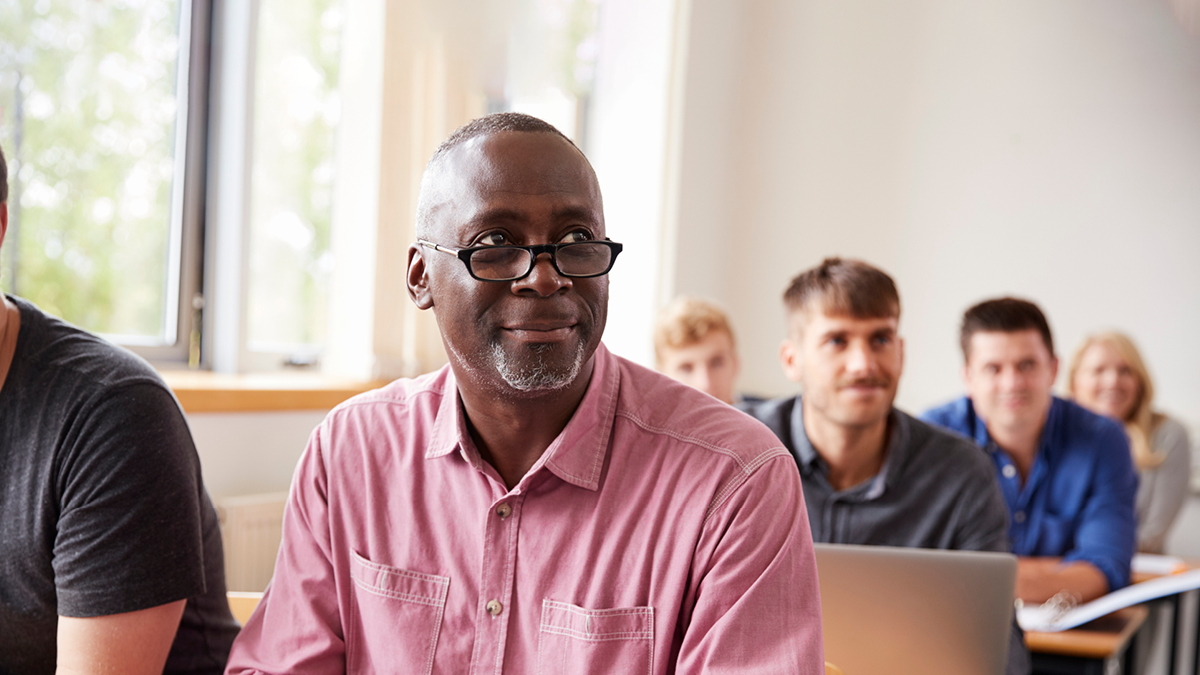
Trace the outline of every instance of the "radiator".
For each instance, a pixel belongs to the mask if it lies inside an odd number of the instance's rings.
[[[232,591],[263,591],[272,577],[282,531],[282,519],[287,493],[272,493],[220,499],[216,505],[221,526],[224,549],[227,590]]]

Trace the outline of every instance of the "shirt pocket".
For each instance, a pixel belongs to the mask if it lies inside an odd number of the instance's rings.
[[[538,646],[538,675],[638,675],[652,672],[653,662],[654,619],[652,607],[641,607],[606,609],[586,609],[567,603],[544,598]]]
[[[346,656],[347,672],[355,674],[394,673],[415,673],[425,675],[431,672],[450,582],[448,577],[405,570],[373,562],[352,551],[350,564],[353,583],[353,598],[351,604],[351,618],[346,628]]]

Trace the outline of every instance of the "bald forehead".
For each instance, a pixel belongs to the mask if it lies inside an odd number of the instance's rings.
[[[575,146],[556,134],[541,132],[502,131],[485,134],[468,139],[434,157],[429,164],[423,177],[418,202],[418,232],[427,234],[444,222],[447,212],[478,206],[478,200],[499,195],[520,196],[548,196],[571,193],[592,200],[602,222],[601,196],[597,179],[588,160]]]

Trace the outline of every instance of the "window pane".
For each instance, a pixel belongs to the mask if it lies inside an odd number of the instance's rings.
[[[324,339],[327,297],[332,261],[329,249],[334,177],[334,141],[339,115],[338,74],[342,13],[341,0],[262,0],[258,21],[251,210],[248,340],[250,350],[316,353]]]
[[[552,124],[582,147],[586,144],[587,105],[592,90],[598,51],[597,35],[599,0],[528,0],[520,4],[509,42],[508,65],[506,76],[506,101],[498,107],[534,115]]]
[[[176,176],[175,144],[179,8],[177,0],[132,0],[97,2],[93,0],[0,0],[0,137],[10,166],[10,224],[3,255],[2,287],[92,331],[127,336],[144,344],[174,340],[173,303],[167,279],[173,267],[168,258],[172,229],[172,187]]]

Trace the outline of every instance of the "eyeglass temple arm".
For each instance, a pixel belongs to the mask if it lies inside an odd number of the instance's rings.
[[[453,249],[441,246],[435,243],[418,238],[417,243],[440,252],[456,255],[459,253],[459,249]]]

